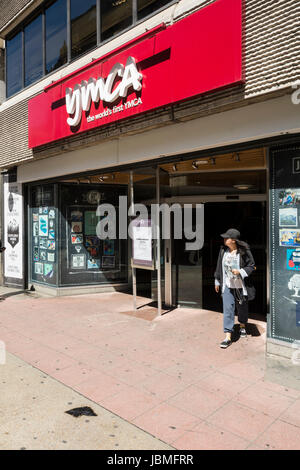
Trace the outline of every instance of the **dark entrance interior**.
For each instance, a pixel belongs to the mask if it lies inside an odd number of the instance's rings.
[[[203,270],[202,274],[203,284],[203,308],[209,310],[222,311],[222,301],[220,296],[216,295],[214,289],[214,273],[220,247],[223,243],[220,234],[225,232],[229,228],[237,228],[241,233],[241,238],[250,245],[256,264],[256,270],[253,276],[253,280],[256,290],[256,299],[249,303],[249,311],[253,314],[266,314],[267,308],[267,300],[266,296],[267,288],[266,272],[267,258],[266,207],[266,202],[244,202],[231,202],[209,203],[205,203],[205,244],[202,252]]]

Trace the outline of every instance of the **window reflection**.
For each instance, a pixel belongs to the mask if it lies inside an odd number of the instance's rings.
[[[128,27],[132,24],[132,0],[101,0],[101,41],[105,40],[111,37],[120,32]]]
[[[83,3],[76,0],[71,0],[71,28],[72,58],[73,58],[83,53],[96,45],[97,41],[96,7],[96,0],[87,0]]]
[[[137,19],[139,20],[147,16],[166,5],[171,2],[169,1],[171,0],[137,0]]]
[[[40,15],[33,21],[24,29],[25,57],[25,86],[29,85],[38,79],[43,75],[43,57],[42,46],[43,42],[42,35],[42,16]]]
[[[10,40],[7,41],[6,59],[7,75],[7,96],[10,96],[19,91],[22,87],[22,33],[20,32]]]
[[[28,86],[35,82],[44,75],[57,69],[68,62],[68,40],[71,40],[71,51],[69,51],[71,58],[75,58],[91,49],[97,45],[97,4],[97,0],[87,0],[83,2],[78,0],[70,0],[70,25],[67,18],[67,6],[68,0],[57,0],[52,2],[44,1],[38,16],[28,24],[20,25],[20,31],[14,37],[6,40],[6,73],[7,77],[6,94],[9,97],[21,90],[24,85]],[[109,39],[133,25],[133,0],[100,0],[100,29],[99,33],[102,41]],[[140,20],[171,2],[168,0],[137,0],[137,19]],[[43,37],[43,15],[45,15],[45,34]],[[23,47],[23,33],[24,35],[24,50]],[[45,58],[45,70],[44,67],[44,56]]]
[[[58,68],[67,62],[67,17],[66,0],[57,0],[53,5],[46,9],[45,13],[46,19],[46,72],[48,73]]]

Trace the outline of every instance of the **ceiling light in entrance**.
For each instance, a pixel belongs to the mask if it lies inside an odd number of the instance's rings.
[[[242,191],[248,190],[253,188],[254,186],[250,184],[238,184],[233,186],[234,188]]]
[[[192,167],[195,169],[198,169],[198,166],[203,165],[209,164],[209,161],[207,160],[197,160],[199,161],[195,161],[192,163]]]

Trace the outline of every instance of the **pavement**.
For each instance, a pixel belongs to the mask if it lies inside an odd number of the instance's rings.
[[[300,367],[265,356],[266,326],[264,319],[250,319],[247,339],[237,338],[227,350],[219,349],[219,343],[223,339],[221,314],[204,310],[176,309],[156,318],[146,298],[138,298],[138,312],[132,312],[132,296],[122,293],[97,294],[54,298],[48,298],[13,290],[0,289],[3,299],[0,305],[0,340],[5,343],[7,354],[6,365],[0,365],[0,449],[68,448],[119,449],[168,449],[189,450],[208,449],[241,450],[300,449]],[[98,416],[75,418],[64,413],[69,409],[78,406],[90,406]]]

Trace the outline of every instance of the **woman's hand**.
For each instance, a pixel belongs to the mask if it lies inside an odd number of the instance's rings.
[[[233,269],[232,272],[234,275],[239,275],[240,273],[240,271],[236,269]]]
[[[216,285],[215,288],[216,293],[219,293],[220,287],[221,286]]]

